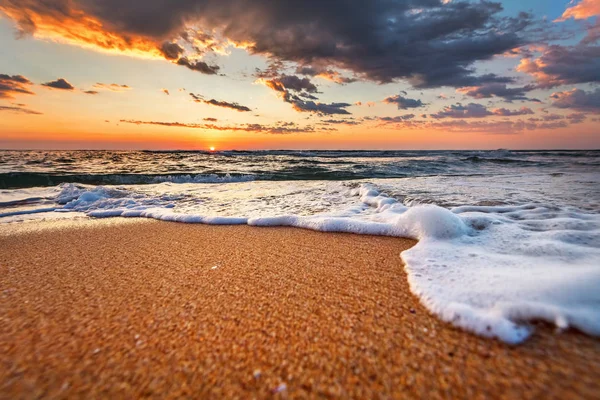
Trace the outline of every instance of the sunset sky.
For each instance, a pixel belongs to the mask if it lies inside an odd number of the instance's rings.
[[[45,149],[228,149],[461,149],[600,148],[600,0],[510,0],[496,1],[422,0],[307,0],[297,1],[253,0],[0,0],[0,148]]]

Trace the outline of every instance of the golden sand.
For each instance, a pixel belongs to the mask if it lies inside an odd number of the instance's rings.
[[[1,228],[0,238],[0,398],[132,398],[136,397],[255,398],[355,397],[360,398],[600,398],[600,341],[575,332],[558,333],[545,326],[538,326],[532,339],[514,348],[493,340],[479,338],[453,328],[430,315],[409,291],[399,253],[415,242],[394,238],[322,233],[296,229],[190,225],[151,221],[121,223],[117,220],[54,224],[40,223]]]

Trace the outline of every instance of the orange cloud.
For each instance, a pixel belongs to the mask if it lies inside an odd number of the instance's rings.
[[[274,125],[267,125],[246,123],[237,125],[227,125],[223,126],[214,124],[202,123],[203,124],[193,123],[167,122],[151,121],[127,120],[123,119],[119,122],[124,123],[140,125],[155,125],[169,127],[173,127],[208,130],[221,131],[228,131],[235,132],[239,131],[257,133],[280,134],[307,133],[316,132],[315,128],[311,126],[300,127],[293,123],[281,123]],[[214,118],[205,118],[205,120],[214,120]],[[319,130],[328,130],[326,127]]]
[[[39,39],[45,39],[110,53],[116,53],[147,58],[164,58],[157,46],[156,42],[150,39],[139,36],[121,34],[110,30],[97,19],[87,15],[83,11],[71,8],[62,12],[47,13],[41,14],[36,12],[34,7],[13,6],[10,2],[0,5],[0,10],[13,20],[17,21],[21,34],[30,34]]]
[[[560,18],[556,21],[562,21],[566,20],[570,18],[579,19],[586,19],[595,16],[600,15],[600,0],[582,0],[581,2],[571,7],[567,8]]]
[[[329,70],[319,72],[316,76],[321,78],[327,80],[340,84],[352,83],[356,81],[358,79],[346,77],[339,73],[340,72]]]
[[[94,87],[92,88],[109,90],[115,92],[122,92],[130,90],[131,88],[130,86],[123,84],[117,84],[113,83],[111,84],[97,83],[92,86]]]
[[[33,83],[28,79],[21,75],[16,75],[12,76],[4,74],[0,74],[0,99],[14,99],[15,95],[24,94],[32,95],[34,94],[29,88]]]

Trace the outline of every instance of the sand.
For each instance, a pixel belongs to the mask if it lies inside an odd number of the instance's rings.
[[[50,223],[27,223],[0,228],[0,398],[133,398],[137,397],[250,398],[304,398],[309,397],[368,398],[600,398],[600,341],[575,332],[556,332],[548,326],[537,326],[535,335],[525,344],[514,347],[457,330],[431,316],[409,291],[399,253],[415,242],[396,238],[321,233],[297,229],[188,225],[164,222],[111,220]]]

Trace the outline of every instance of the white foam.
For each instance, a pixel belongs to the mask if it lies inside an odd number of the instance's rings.
[[[486,337],[494,337],[509,343],[520,343],[533,332],[527,323],[533,320],[545,320],[561,329],[573,327],[591,335],[600,336],[600,216],[567,207],[547,206],[537,203],[514,206],[463,206],[450,209],[428,204],[407,207],[368,183],[354,188],[342,183],[267,183],[255,182],[251,184],[233,183],[212,186],[163,184],[146,187],[102,187],[63,185],[56,199],[57,206],[49,210],[80,213],[99,218],[110,217],[151,218],[173,222],[216,224],[246,224],[256,226],[289,226],[328,232],[341,232],[414,238],[420,241],[413,248],[402,253],[411,290],[432,313],[456,326]],[[231,215],[232,210],[240,212],[241,216]]]

